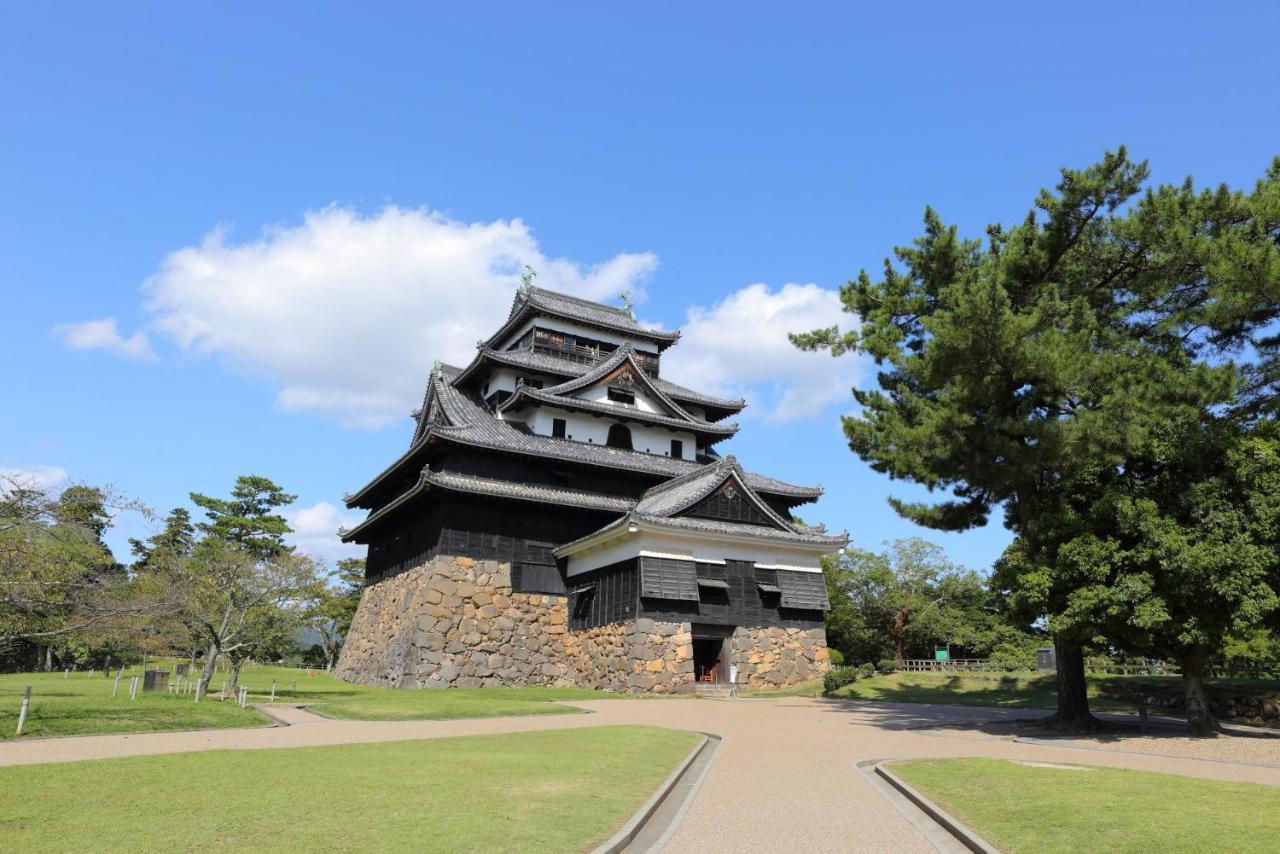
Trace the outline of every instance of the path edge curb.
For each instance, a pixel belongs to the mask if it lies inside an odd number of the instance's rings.
[[[694,763],[713,741],[717,744],[721,741],[721,737],[713,734],[702,733],[699,741],[650,797],[616,833],[599,846],[592,850],[591,854],[617,854],[625,849],[636,837],[644,826]]]
[[[1000,854],[1000,850],[992,845],[963,823],[899,777],[886,767],[891,762],[900,760],[873,760],[867,763],[857,763],[861,765],[872,765],[873,772],[909,800],[968,849],[979,854]]]

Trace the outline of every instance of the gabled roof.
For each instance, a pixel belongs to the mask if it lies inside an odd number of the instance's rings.
[[[496,363],[544,374],[569,378],[578,377],[592,370],[596,366],[586,365],[566,359],[525,349],[511,350],[496,350],[483,346],[473,361],[461,371],[456,380],[458,384],[465,384],[477,374],[486,363]],[[650,380],[671,399],[687,404],[692,404],[724,412],[723,418],[746,407],[745,399],[725,399],[693,390],[659,377]]]
[[[638,324],[628,309],[613,307],[541,288],[529,286],[518,290],[507,322],[492,336],[484,342],[483,346],[491,347],[500,343],[528,318],[540,315],[547,315],[588,326],[620,333],[654,343],[660,351],[678,340],[680,333],[644,328]]]
[[[607,541],[628,532],[634,527],[696,535],[701,534],[786,543],[812,551],[833,551],[845,546],[849,539],[847,533],[834,536],[785,520],[763,501],[752,486],[748,475],[732,455],[647,490],[627,515],[580,539],[564,545],[555,551],[556,556],[567,556],[590,544]],[[681,515],[724,486],[729,481],[772,523],[768,526]]]
[[[718,424],[694,417],[667,396],[643,371],[635,358],[634,349],[627,345],[621,347],[610,357],[579,377],[552,387],[539,389],[523,384],[517,387],[515,393],[498,407],[500,412],[516,410],[529,401],[665,427],[690,431],[715,441],[732,435],[738,431],[737,424]],[[645,395],[668,411],[666,415],[617,404],[612,404],[575,397],[576,392],[605,383],[620,372],[626,372],[629,382],[641,387]]]
[[[522,385],[518,387],[516,392],[498,407],[500,412],[515,411],[528,401],[601,415],[619,420],[646,423],[671,429],[688,431],[703,437],[710,442],[722,440],[731,436],[737,432],[739,425],[708,422],[696,419],[685,419],[667,416],[633,407],[552,394],[546,391]]]
[[[631,380],[641,385],[649,396],[657,400],[674,415],[685,420],[697,420],[661,391],[642,369],[635,357],[635,350],[629,343],[620,347],[609,357],[578,377],[545,389],[548,394],[560,396],[567,395],[598,385],[607,381],[611,375],[621,371],[628,371]]]
[[[644,516],[669,518],[680,515],[717,491],[729,481],[733,482],[746,500],[750,501],[765,518],[776,528],[787,531],[797,530],[792,523],[778,515],[749,485],[746,474],[732,454],[714,463],[651,488],[644,493],[633,511]]]

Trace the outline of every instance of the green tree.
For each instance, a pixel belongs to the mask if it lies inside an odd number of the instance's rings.
[[[936,505],[891,500],[898,513],[926,527],[959,531],[985,524],[995,508],[1003,508],[1005,523],[1035,555],[1050,545],[1058,484],[1098,465],[1120,465],[1154,427],[1232,398],[1234,366],[1201,363],[1179,328],[1143,321],[1171,283],[1161,276],[1165,259],[1126,225],[1126,208],[1147,178],[1146,164],[1131,163],[1123,149],[1085,170],[1064,170],[1055,192],[1043,191],[1026,219],[1012,227],[988,226],[986,242],[962,239],[931,208],[925,211],[925,233],[910,246],[894,250],[902,269],[887,260],[878,282],[864,271],[840,291],[845,310],[857,316],[860,325],[846,333],[835,327],[791,336],[800,348],[867,354],[880,366],[876,388],[854,389],[860,412],[842,420],[851,449],[878,471],[953,494]],[[1071,587],[1054,583],[1044,603],[1058,654],[1058,723],[1068,727],[1093,727],[1084,682],[1082,644],[1090,635],[1078,623],[1057,621]]]
[[[827,624],[829,642],[851,661],[874,662],[884,659],[932,658],[937,647],[945,647],[960,657],[987,657],[1003,645],[1016,642],[1020,633],[1005,623],[992,605],[992,594],[985,580],[977,573],[949,562],[938,546],[920,538],[899,539],[881,554],[855,549],[826,557],[824,565],[832,607]],[[1026,635],[1022,647],[1030,646]]]
[[[189,510],[181,506],[171,510],[164,520],[162,530],[145,541],[133,538],[128,541],[134,558],[133,569],[136,573],[152,570],[166,558],[175,558],[180,559],[188,557],[195,547],[196,533]]]
[[[243,475],[237,478],[229,499],[220,499],[197,493],[191,493],[191,501],[205,511],[208,521],[198,523],[199,530],[206,535],[239,545],[256,555],[272,557],[292,551],[292,547],[285,545],[284,538],[291,531],[284,517],[274,512],[278,508],[291,504],[297,496],[288,494],[266,477]]]
[[[1255,430],[1242,430],[1230,420],[1207,415],[1200,420],[1168,424],[1154,433],[1150,442],[1120,468],[1100,470],[1061,486],[1063,528],[1057,548],[1025,555],[1037,568],[1007,576],[1013,596],[1035,606],[1055,584],[1070,588],[1058,620],[1099,631],[1121,648],[1177,660],[1183,673],[1189,733],[1206,736],[1217,728],[1202,682],[1210,659],[1222,652],[1230,635],[1245,635],[1263,629],[1280,611],[1280,448],[1272,423]]]
[[[320,590],[308,609],[306,623],[318,635],[328,670],[332,669],[358,608],[363,590],[365,560],[358,558],[347,558],[339,561],[333,579]]]

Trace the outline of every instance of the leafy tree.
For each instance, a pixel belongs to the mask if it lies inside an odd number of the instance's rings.
[[[992,594],[982,576],[948,561],[938,546],[919,538],[896,540],[885,552],[877,553],[854,549],[827,558],[824,566],[832,605],[827,624],[829,641],[853,662],[874,662],[884,659],[932,658],[937,647],[945,647],[962,657],[988,657],[998,649],[1009,655],[1009,644],[1031,647],[1031,638],[1008,625],[992,605]]]
[[[263,557],[240,543],[206,535],[188,559],[181,562],[173,578],[173,589],[182,597],[181,618],[202,641],[206,650],[201,676],[196,688],[198,696],[206,694],[218,656],[227,656],[234,664],[253,652],[270,644],[281,620],[281,611],[312,596],[318,581],[317,565],[310,558],[286,553],[273,557]]]
[[[1231,421],[1206,415],[1204,420],[1170,424],[1155,432],[1149,444],[1118,469],[1104,469],[1062,485],[1061,544],[1046,554],[1026,553],[1036,567],[1008,578],[1013,596],[1035,604],[1055,583],[1072,588],[1059,619],[1063,622],[1103,631],[1108,639],[1125,649],[1174,659],[1180,663],[1185,687],[1189,733],[1202,737],[1217,728],[1202,683],[1210,659],[1222,651],[1229,635],[1257,632],[1280,612],[1280,448],[1273,426],[1242,432]]]
[[[199,530],[206,535],[239,545],[255,555],[273,557],[292,551],[292,547],[285,545],[284,537],[291,530],[283,516],[272,511],[291,504],[297,496],[284,493],[282,489],[270,480],[261,476],[243,475],[237,478],[229,499],[220,499],[197,493],[191,493],[191,500],[205,511],[209,521],[198,523]]]
[[[42,644],[65,643],[71,635],[104,626],[108,622],[145,612],[155,604],[135,597],[102,539],[111,517],[107,507],[145,511],[142,507],[94,487],[72,486],[58,493],[0,476],[0,640],[29,639]]]
[[[316,632],[319,638],[327,669],[331,669],[337,658],[355,615],[363,590],[365,560],[358,557],[339,560],[333,583],[324,585],[308,609],[306,624]]]
[[[1162,250],[1166,241],[1128,225],[1126,207],[1147,178],[1146,164],[1131,163],[1123,149],[1085,170],[1064,170],[1055,192],[1043,191],[1025,220],[1012,227],[988,226],[986,242],[962,239],[931,208],[925,211],[925,232],[912,246],[895,249],[901,270],[888,260],[878,282],[864,271],[840,291],[845,310],[858,316],[860,325],[849,333],[833,328],[791,336],[800,348],[868,354],[881,367],[876,388],[854,389],[861,411],[842,420],[851,449],[878,471],[953,494],[937,505],[891,500],[898,513],[926,527],[959,531],[984,524],[997,507],[1030,556],[1051,551],[1059,485],[1099,466],[1117,466],[1159,426],[1232,399],[1234,366],[1203,363],[1181,328],[1146,320],[1172,286]],[[1023,561],[1011,564],[1052,576],[1042,603],[1058,650],[1058,723],[1068,727],[1091,727],[1080,645],[1092,635],[1079,622],[1059,620],[1072,589],[1069,579],[1053,577],[1054,564],[1040,566]]]

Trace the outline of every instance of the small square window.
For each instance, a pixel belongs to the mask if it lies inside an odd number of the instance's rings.
[[[670,456],[674,458],[683,458],[683,444],[681,440],[671,440]]]
[[[566,438],[566,419],[554,418],[552,426],[552,436],[555,438]]]
[[[635,394],[626,390],[610,387],[607,391],[608,399],[611,401],[629,405],[635,405]]]

